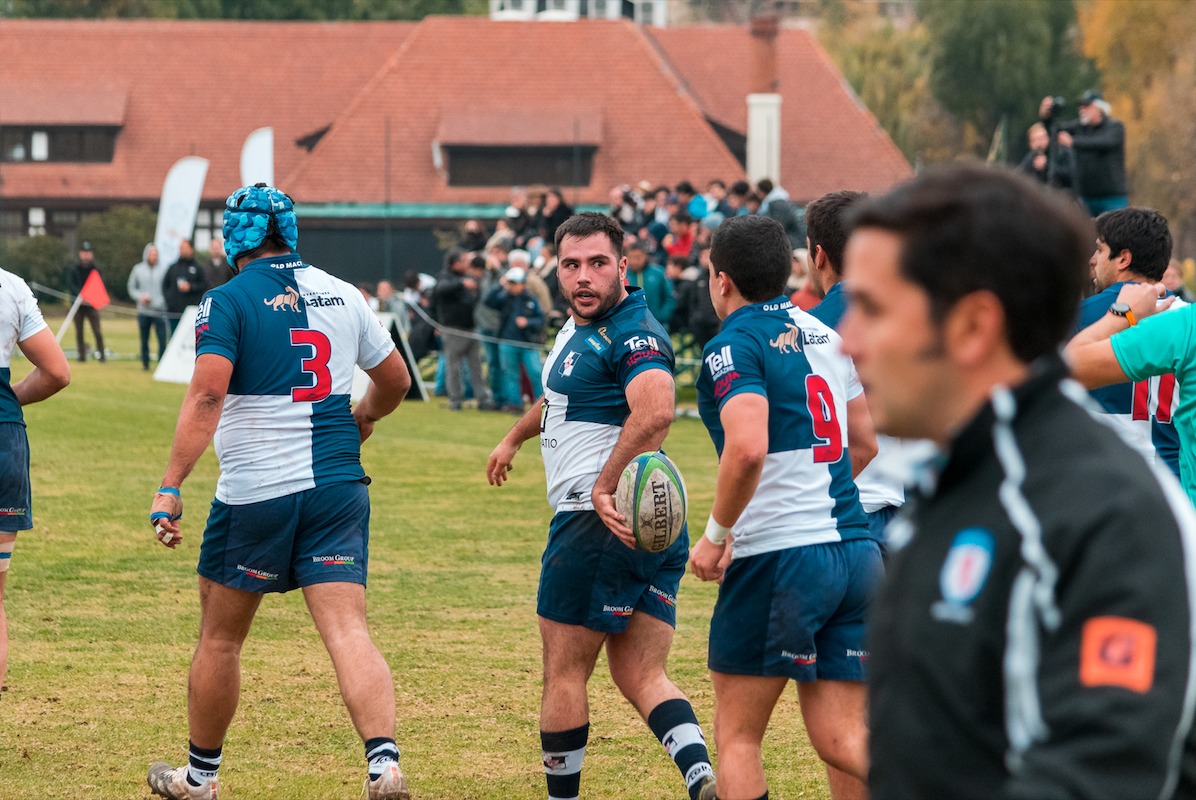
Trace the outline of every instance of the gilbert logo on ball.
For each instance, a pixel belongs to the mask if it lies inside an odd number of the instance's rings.
[[[687,494],[683,479],[675,464],[661,452],[648,452],[636,456],[622,472],[614,497],[617,510],[626,517],[640,550],[655,553],[662,552],[675,542],[685,524],[687,507]]]

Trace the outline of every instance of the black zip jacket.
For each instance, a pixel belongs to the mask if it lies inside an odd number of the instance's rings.
[[[1191,728],[1194,702],[1192,616],[1193,564],[1196,560],[1196,515],[1176,483],[1157,478],[1142,458],[1079,404],[1086,396],[1077,384],[1061,384],[1063,366],[1053,359],[1013,392],[1001,390],[953,441],[935,485],[913,493],[903,515],[889,527],[893,552],[884,585],[873,607],[870,698],[872,798],[943,799],[1169,798],[1195,796]]]
[[[1078,121],[1062,126],[1062,130],[1068,130],[1072,135],[1075,158],[1074,187],[1081,197],[1094,198],[1128,195],[1128,186],[1125,165],[1125,129],[1120,121],[1106,116],[1097,125],[1082,125]]]

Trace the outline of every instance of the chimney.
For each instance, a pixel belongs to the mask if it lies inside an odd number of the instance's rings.
[[[781,161],[781,99],[777,74],[777,46],[778,20],[775,14],[753,17],[750,24],[752,77],[748,99],[748,124],[746,148],[746,171],[749,182],[754,183],[763,178],[770,178],[777,186],[781,185],[780,165]]]
[[[752,76],[750,88],[751,93],[769,94],[777,92],[779,84],[777,73],[776,41],[778,29],[778,18],[774,15],[752,17],[750,24]]]

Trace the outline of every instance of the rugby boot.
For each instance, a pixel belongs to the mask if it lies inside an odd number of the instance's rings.
[[[700,783],[696,800],[717,800],[716,789],[716,779],[712,776],[706,776]]]
[[[366,778],[363,794],[367,795],[367,800],[410,800],[411,796],[405,779],[397,763],[389,762],[384,765],[383,771],[377,779]]]
[[[150,765],[147,781],[154,795],[173,800],[217,800],[219,790],[217,777],[200,786],[194,786],[187,781],[188,766],[173,768],[168,764],[161,762]]]

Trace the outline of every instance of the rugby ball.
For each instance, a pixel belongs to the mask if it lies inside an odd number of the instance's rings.
[[[687,492],[681,475],[675,464],[661,452],[648,452],[636,456],[622,472],[614,497],[616,509],[627,518],[627,524],[633,532],[639,549],[652,553],[662,552],[676,541],[686,521],[687,503]]]

